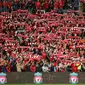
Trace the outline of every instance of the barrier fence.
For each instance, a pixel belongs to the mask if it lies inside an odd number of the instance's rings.
[[[0,73],[0,83],[16,84],[25,84],[27,83],[31,84],[36,83],[51,84],[61,84],[74,83],[74,84],[77,83],[82,84],[80,83],[85,84],[85,73],[64,73],[60,72],[56,73],[52,72],[53,73],[49,72],[51,73],[41,73],[37,72],[37,73],[23,72],[20,73],[16,72],[12,72],[14,73],[10,73],[4,74],[5,73]],[[4,78],[5,75],[7,77],[5,77],[6,79],[7,80],[2,79]]]

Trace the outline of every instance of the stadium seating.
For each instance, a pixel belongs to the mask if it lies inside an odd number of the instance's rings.
[[[48,12],[44,14],[31,14],[26,10],[22,10],[20,9],[16,11],[12,11],[11,13],[6,12],[2,12],[0,15],[0,72],[24,72],[28,71],[29,72],[43,71],[44,72],[61,72],[72,71],[76,72],[85,71],[85,18],[84,13],[82,13],[74,11],[68,11],[68,12],[63,14],[59,14],[54,12]]]

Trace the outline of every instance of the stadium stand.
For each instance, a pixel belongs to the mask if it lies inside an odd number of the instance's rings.
[[[85,13],[84,12],[72,11],[70,10],[63,14],[56,13],[55,11],[52,11],[44,13],[44,14],[39,12],[36,14],[32,14],[27,10],[17,9],[19,8],[14,8],[19,10],[13,11],[13,9],[10,13],[8,12],[1,12],[0,15],[0,72],[73,72],[81,72],[85,71],[85,15],[84,17]],[[36,4],[38,5],[37,10],[41,9],[40,8],[40,3],[37,2]],[[5,11],[8,9],[4,8]],[[22,8],[24,7],[19,6]],[[60,6],[61,8],[63,7],[61,6]],[[0,5],[1,7],[1,3]]]

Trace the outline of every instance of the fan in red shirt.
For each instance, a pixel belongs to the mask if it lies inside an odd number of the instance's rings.
[[[8,7],[10,10],[12,6],[12,2],[10,0],[8,3]]]
[[[60,0],[59,3],[59,8],[62,9],[64,5],[64,0]]]
[[[0,0],[0,7],[2,7],[2,1]]]
[[[8,65],[6,67],[7,72],[11,72],[11,68],[13,67],[10,66],[10,62],[8,62]]]
[[[42,52],[42,55],[43,59],[46,59],[46,53],[44,52]]]
[[[15,3],[18,4],[19,2],[19,0],[15,0]]]
[[[36,72],[36,65],[32,64],[34,65],[30,65],[32,66],[30,68],[31,72]]]
[[[45,2],[45,9],[48,9],[49,8],[49,4],[46,0]]]
[[[55,9],[58,9],[59,7],[59,1],[55,1],[54,6]]]
[[[75,63],[73,62],[71,65],[72,68],[72,72],[78,72],[78,69]]]
[[[62,68],[61,72],[65,72],[65,68]]]
[[[3,4],[4,7],[7,7],[7,3],[8,5],[7,1],[4,1]]]
[[[40,9],[41,5],[41,4],[38,0],[35,4],[37,9]]]

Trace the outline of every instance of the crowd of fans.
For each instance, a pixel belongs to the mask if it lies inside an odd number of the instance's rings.
[[[67,71],[72,72],[70,71],[76,72],[85,71],[85,17],[83,13],[81,13],[77,12],[76,14],[71,11],[68,12],[63,14],[59,14],[54,12],[48,12],[44,14],[39,13],[35,15],[28,12],[28,10],[16,10],[18,11],[13,11],[10,13],[6,12],[2,12],[0,15],[0,72],[69,72]]]
[[[79,4],[78,0],[0,0],[0,47],[0,72],[73,72],[84,72],[85,70],[85,14],[77,11],[71,11],[71,9],[78,10]],[[70,9],[70,11],[62,13],[62,8],[64,11]],[[42,10],[45,10],[46,13],[42,13],[41,9]]]
[[[57,11],[62,11],[70,9],[78,10],[79,8],[79,0],[0,0],[0,12],[8,12],[15,11],[19,9],[24,9],[22,10],[26,9],[30,11],[32,13],[36,13],[37,10],[45,10],[46,12],[50,11],[54,9]]]

